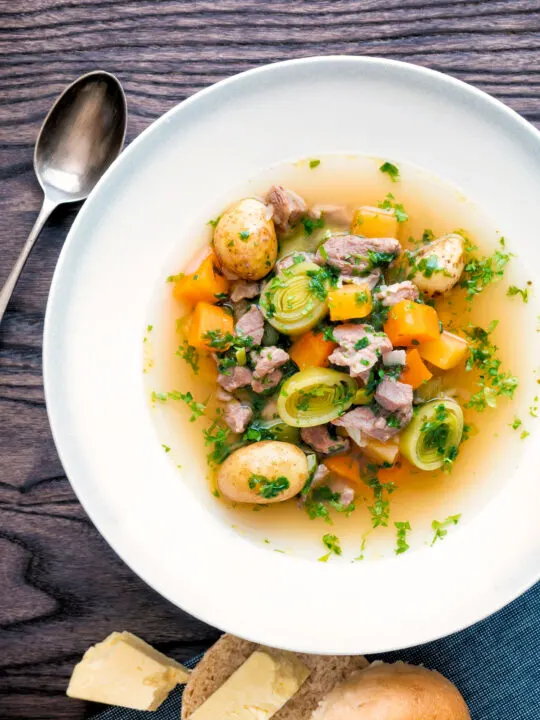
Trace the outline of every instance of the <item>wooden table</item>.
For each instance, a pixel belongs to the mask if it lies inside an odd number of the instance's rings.
[[[57,94],[76,77],[97,67],[114,72],[125,86],[129,108],[128,142],[170,107],[209,84],[250,67],[290,58],[320,54],[371,54],[408,61],[453,74],[495,95],[533,122],[540,123],[540,0],[284,0],[162,0],[0,0],[0,284],[4,281],[39,211],[40,192],[32,170],[32,150],[40,124]],[[41,339],[47,294],[57,257],[76,210],[58,211],[40,237],[0,329],[0,718],[83,718],[99,709],[64,697],[71,668],[88,646],[116,629],[130,629],[177,658],[185,658],[208,646],[218,633],[168,603],[143,584],[112,552],[94,529],[74,495],[61,467],[51,436],[44,402],[41,372]]]

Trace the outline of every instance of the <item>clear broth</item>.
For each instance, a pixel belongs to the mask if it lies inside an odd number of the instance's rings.
[[[513,400],[499,398],[497,409],[480,413],[465,409],[466,422],[474,427],[470,439],[463,444],[451,473],[418,471],[404,463],[400,469],[384,471],[384,483],[393,480],[398,488],[391,494],[389,526],[372,529],[369,509],[374,496],[367,486],[358,487],[355,511],[348,517],[332,511],[332,526],[321,519],[311,519],[294,501],[266,506],[235,506],[213,496],[214,476],[206,464],[206,449],[202,432],[215,414],[215,363],[202,359],[199,375],[195,376],[189,365],[175,353],[181,340],[176,321],[187,313],[167,291],[164,303],[150,320],[154,327],[145,337],[145,369],[149,391],[189,390],[196,400],[208,402],[207,417],[190,422],[190,411],[182,402],[151,403],[159,436],[180,471],[189,457],[188,482],[207,476],[206,498],[225,521],[244,537],[277,551],[318,559],[326,553],[320,538],[327,532],[338,535],[344,552],[340,560],[375,559],[393,554],[396,546],[395,521],[409,521],[412,529],[407,538],[411,552],[432,542],[432,520],[442,521],[450,515],[462,514],[461,525],[481,510],[515,472],[520,454],[521,434],[530,422],[529,408],[538,390],[531,346],[538,341],[534,300],[525,305],[519,296],[509,298],[506,294],[509,284],[525,287],[530,280],[517,258],[509,264],[503,280],[494,284],[474,299],[471,310],[462,291],[455,291],[436,305],[446,329],[459,331],[470,323],[487,327],[494,318],[500,321],[492,337],[499,350],[502,368],[518,376],[520,384]],[[399,238],[405,248],[410,237],[419,239],[427,227],[437,236],[462,228],[479,249],[478,255],[492,254],[502,236],[475,204],[467,200],[456,188],[410,165],[400,164],[400,181],[395,183],[378,170],[382,160],[360,156],[322,156],[320,164],[312,170],[308,159],[276,165],[232,192],[230,202],[249,195],[263,195],[273,183],[279,183],[300,193],[309,204],[368,205],[377,205],[390,191],[405,208],[410,219],[399,227]],[[459,400],[464,401],[477,390],[475,373],[460,367],[445,374],[445,387],[459,388]],[[211,229],[202,228],[194,259],[211,239]],[[517,415],[524,423],[517,431],[510,426]],[[169,272],[185,271],[186,267],[176,267],[173,258]],[[512,251],[511,239],[506,238],[507,250]]]

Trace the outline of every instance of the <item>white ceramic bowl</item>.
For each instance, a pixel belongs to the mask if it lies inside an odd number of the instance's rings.
[[[540,267],[537,202],[540,197],[540,137],[536,130],[508,108],[479,91],[447,76],[411,65],[373,58],[326,57],[287,62],[259,68],[221,82],[178,105],[144,132],[112,166],[79,213],[63,249],[51,289],[45,325],[44,374],[48,410],[55,440],[68,477],[92,520],[108,542],[141,578],[178,606],[209,623],[253,640],[295,650],[322,653],[378,652],[425,642],[470,625],[509,602],[536,580],[540,569],[540,487],[534,434],[524,446],[517,469],[483,511],[433,550],[423,549],[399,558],[354,564],[322,564],[265,551],[234,533],[179,477],[155,438],[141,374],[141,340],[155,283],[180,245],[190,255],[189,239],[218,206],[224,187],[232,187],[282,159],[350,151],[412,162],[460,186],[467,197],[477,201],[512,238],[529,267]]]

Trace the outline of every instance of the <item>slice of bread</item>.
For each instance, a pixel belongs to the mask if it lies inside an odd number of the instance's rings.
[[[232,674],[259,646],[254,643],[229,635],[224,635],[207,652],[201,661],[191,674],[183,694],[182,720],[187,720],[192,713],[229,678]],[[354,671],[369,666],[368,660],[361,656],[328,656],[297,653],[298,657],[311,669],[311,674],[295,696],[274,716],[275,720],[308,720],[320,701],[325,695]]]

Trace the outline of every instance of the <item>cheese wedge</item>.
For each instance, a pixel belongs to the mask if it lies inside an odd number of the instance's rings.
[[[293,697],[310,674],[309,668],[292,653],[280,651],[268,651],[261,649],[255,651],[228,679],[216,692],[212,695],[190,716],[189,720],[269,720]]]
[[[69,697],[142,710],[156,710],[163,701],[177,684],[186,683],[190,673],[184,666],[160,653],[138,637],[128,632],[114,632],[102,642],[88,649],[80,662],[75,667],[67,691]]]

